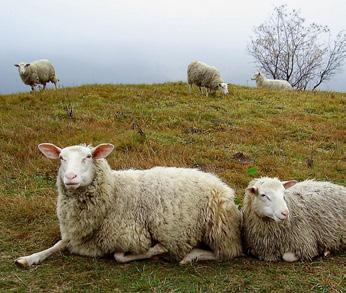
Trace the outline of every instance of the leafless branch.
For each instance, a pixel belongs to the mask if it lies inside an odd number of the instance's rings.
[[[289,81],[294,88],[305,90],[310,86],[314,90],[338,72],[346,59],[346,32],[340,32],[333,42],[330,37],[326,41],[326,35],[330,35],[328,27],[314,23],[309,25],[305,24],[305,20],[297,10],[288,11],[287,5],[275,7],[272,17],[262,24],[255,28],[254,35],[251,39],[248,48],[250,55],[252,55],[258,65],[260,70],[268,74],[271,78],[278,79],[283,79]]]

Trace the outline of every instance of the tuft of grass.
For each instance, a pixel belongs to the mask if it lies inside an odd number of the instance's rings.
[[[301,263],[266,263],[250,258],[240,258],[228,263],[213,263],[209,262],[183,267],[158,259],[122,265],[116,264],[112,258],[95,259],[65,254],[53,256],[42,264],[28,270],[20,270],[12,264],[15,258],[47,248],[59,239],[59,231],[55,211],[55,181],[58,163],[44,159],[37,149],[38,143],[49,142],[62,146],[84,143],[95,145],[102,142],[110,142],[116,145],[116,151],[109,158],[110,165],[116,169],[135,168],[143,169],[159,165],[163,166],[196,167],[218,175],[237,191],[236,203],[241,205],[244,189],[252,178],[258,176],[276,176],[284,180],[314,178],[345,185],[345,127],[346,123],[345,108],[346,97],[344,93],[324,92],[282,92],[234,86],[227,97],[204,97],[196,90],[189,94],[185,83],[166,83],[150,85],[89,85],[32,93],[23,93],[0,96],[0,260],[0,291],[45,291],[183,292],[342,292],[345,288],[345,253]]]

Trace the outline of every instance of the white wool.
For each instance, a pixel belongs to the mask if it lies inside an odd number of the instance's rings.
[[[62,149],[48,143],[38,145],[41,152],[50,159],[60,159],[61,163],[57,178],[58,195],[57,210],[62,240],[62,244],[57,247],[67,247],[72,253],[94,257],[113,253],[117,261],[146,258],[155,251],[167,251],[174,260],[181,260],[184,264],[194,258],[229,260],[241,254],[240,225],[240,212],[234,202],[234,191],[214,175],[194,169],[166,167],[157,167],[147,170],[112,170],[104,158],[113,150],[113,145],[105,144],[95,147],[73,146]],[[18,259],[17,264],[28,266],[40,262],[58,249],[49,249],[40,253]],[[195,250],[201,243],[210,247],[211,253]],[[128,258],[125,254],[138,256]]]
[[[213,93],[217,90],[220,90],[225,96],[228,92],[228,85],[223,80],[220,75],[219,71],[216,67],[207,65],[206,63],[199,61],[194,61],[189,64],[187,71],[187,76],[189,87],[191,93],[192,85],[198,86],[202,93],[202,88],[206,88],[206,96],[208,96],[208,92]]]
[[[293,181],[281,182],[276,178],[262,177],[251,182],[246,190],[242,210],[243,217],[242,222],[243,247],[246,252],[266,261],[278,261],[282,259],[286,261],[308,260],[319,255],[325,255],[332,251],[345,249],[346,239],[346,188],[332,183],[309,180],[297,183]]]
[[[278,80],[268,79],[261,73],[256,73],[252,78],[252,80],[256,80],[256,86],[259,88],[263,88],[280,89],[291,90],[293,89],[291,85],[288,81],[284,80]]]
[[[55,74],[55,70],[53,64],[49,60],[45,59],[34,61],[29,63],[22,62],[14,65],[19,68],[18,69],[19,74],[22,80],[26,85],[30,85],[33,92],[36,86],[41,84],[45,90],[46,83],[51,82],[55,85],[55,88],[57,88],[57,82],[59,81]]]

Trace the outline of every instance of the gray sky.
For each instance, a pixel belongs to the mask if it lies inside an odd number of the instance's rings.
[[[254,27],[260,24],[271,15],[274,5],[287,4],[290,9],[299,9],[308,22],[314,22],[328,25],[334,35],[346,27],[345,13],[346,9],[346,0],[331,0],[327,1],[305,0],[280,1],[268,0],[253,1],[189,0],[158,1],[146,0],[131,1],[89,0],[33,0],[29,1],[19,0],[0,0],[0,35],[1,39],[0,60],[0,93],[5,93],[30,90],[28,86],[23,85],[14,64],[22,61],[29,62],[37,59],[46,58],[52,61],[63,86],[68,86],[89,83],[147,83],[182,80],[186,80],[186,68],[189,62],[196,59],[217,66],[226,82],[255,86],[250,77],[256,68],[246,49]],[[322,88],[329,90],[346,91],[346,65],[343,70]]]

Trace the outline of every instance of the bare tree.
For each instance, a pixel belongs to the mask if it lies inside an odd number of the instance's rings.
[[[314,23],[306,25],[305,20],[296,10],[288,11],[287,6],[283,6],[275,7],[272,15],[269,19],[254,30],[254,35],[251,39],[248,49],[258,65],[260,70],[268,74],[274,79],[280,79],[287,80],[294,87],[298,89],[306,89],[311,87],[314,90],[324,82],[328,80],[341,69],[346,58],[346,33],[342,30],[333,41],[328,27]]]

